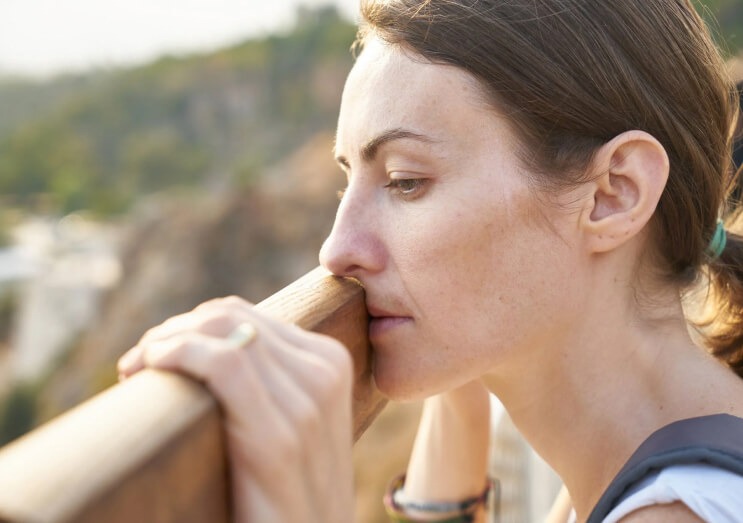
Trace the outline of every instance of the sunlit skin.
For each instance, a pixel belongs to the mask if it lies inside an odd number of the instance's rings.
[[[419,398],[446,391],[426,403],[435,436],[414,452],[411,463],[432,462],[415,468],[404,488],[423,499],[439,492],[461,499],[481,490],[488,441],[487,393],[477,377],[499,396],[521,432],[562,478],[581,522],[619,468],[649,434],[674,420],[721,412],[743,416],[743,381],[693,344],[688,332],[677,288],[660,277],[649,226],[670,172],[668,157],[659,142],[643,131],[628,130],[597,149],[586,174],[587,181],[558,193],[541,190],[515,153],[521,149],[507,119],[486,101],[477,81],[458,68],[428,63],[421,57],[371,38],[351,72],[344,91],[334,152],[349,181],[331,234],[321,250],[321,262],[335,274],[355,277],[364,285],[371,322],[369,333],[376,353],[374,376],[380,389],[392,398]],[[153,328],[118,362],[122,380],[146,367],[182,372],[204,382],[222,403],[236,521],[312,521],[327,523],[351,522],[353,491],[351,459],[351,364],[349,354],[337,341],[273,320],[239,298],[211,301]],[[624,521],[697,521],[683,508],[657,506],[628,517]],[[254,336],[237,344],[231,337],[246,322]]]
[[[321,250],[321,262],[335,273],[356,277],[365,285],[372,321],[370,333],[376,352],[375,378],[382,391],[393,398],[417,398],[463,384],[525,346],[547,343],[572,312],[571,301],[579,298],[580,288],[564,285],[565,276],[578,269],[569,243],[549,227],[562,228],[570,211],[539,202],[514,153],[514,139],[504,119],[487,107],[477,82],[462,70],[415,61],[398,49],[373,42],[365,48],[348,79],[340,109],[335,154],[348,179],[333,231]]]
[[[482,377],[503,402],[520,430],[565,481],[580,519],[584,518],[624,461],[651,432],[672,421],[708,413],[743,413],[741,380],[695,346],[688,333],[678,289],[658,277],[657,257],[643,255],[653,250],[649,226],[669,174],[668,156],[655,138],[640,131],[626,131],[598,149],[587,174],[591,180],[560,193],[541,191],[516,154],[518,143],[505,118],[486,101],[476,80],[458,68],[430,63],[416,54],[371,38],[351,72],[343,94],[334,153],[349,181],[331,234],[321,250],[321,262],[334,273],[359,279],[366,289],[371,321],[370,334],[376,353],[375,380],[382,391],[393,398],[421,398]]]

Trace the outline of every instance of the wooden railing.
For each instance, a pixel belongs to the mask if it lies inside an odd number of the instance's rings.
[[[26,523],[99,522],[113,523],[226,522],[230,520],[227,474],[219,412],[216,402],[203,386],[180,376],[147,370],[106,391],[0,450],[0,522]],[[357,439],[384,406],[384,400],[374,388],[370,375],[367,318],[362,288],[354,282],[329,276],[321,269],[316,269],[257,306],[265,312],[310,330],[334,336],[347,346],[355,361],[354,412],[354,432]]]

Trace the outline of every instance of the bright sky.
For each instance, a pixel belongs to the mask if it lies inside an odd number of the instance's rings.
[[[0,73],[16,73],[36,75],[46,75],[62,71],[101,67],[146,61],[166,52],[182,52],[211,49],[286,26],[292,21],[297,5],[316,6],[334,3],[351,19],[355,19],[359,0],[0,0]]]

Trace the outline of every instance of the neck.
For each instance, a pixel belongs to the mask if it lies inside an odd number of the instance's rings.
[[[516,425],[535,450],[551,465],[564,481],[580,520],[585,519],[609,483],[638,446],[654,431],[675,420],[718,412],[725,407],[720,402],[729,400],[729,386],[740,387],[739,380],[696,346],[689,336],[678,296],[671,292],[663,308],[663,318],[640,320],[635,310],[615,302],[623,298],[619,293],[596,293],[597,300],[587,300],[570,326],[550,333],[550,338],[518,353],[530,356],[491,372],[485,380],[491,389],[502,401]],[[615,311],[626,311],[625,315],[617,315]],[[606,296],[614,296],[615,304]]]

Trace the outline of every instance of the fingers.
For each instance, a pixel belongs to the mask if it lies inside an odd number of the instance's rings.
[[[161,324],[148,330],[139,341],[137,345],[125,353],[119,360],[117,365],[119,374],[119,379],[122,380],[143,369],[145,365],[143,347],[167,340],[172,337],[179,336],[186,332],[192,332],[215,336],[227,336],[239,324],[239,320],[234,318],[224,307],[215,308],[214,304],[225,301],[233,302],[233,309],[238,300],[233,298],[228,300],[224,299],[207,302],[188,313],[173,316]]]
[[[353,364],[347,350],[337,341],[322,335],[306,331],[294,325],[283,323],[256,310],[253,305],[239,298],[229,297],[208,301],[188,313],[176,316],[151,329],[142,337],[137,346],[125,354],[119,361],[119,373],[122,380],[145,367],[142,358],[142,347],[180,335],[187,331],[217,337],[228,337],[240,323],[247,322],[277,335],[287,341],[292,346],[301,347],[306,351],[314,353],[349,372]]]
[[[135,345],[135,347],[126,352],[118,361],[117,365],[119,380],[121,381],[144,368],[144,362],[141,347]]]
[[[328,337],[304,331],[295,326],[282,323],[256,310],[251,304],[236,298],[226,298],[206,302],[189,313],[177,316],[149,330],[139,343],[119,360],[118,366],[121,380],[147,367],[181,372],[207,384],[222,400],[239,394],[238,385],[232,383],[236,380],[243,381],[249,370],[237,371],[250,362],[260,370],[267,370],[266,360],[280,366],[294,381],[298,382],[325,408],[335,408],[344,397],[339,391],[351,391],[352,361],[343,345]],[[255,345],[262,349],[252,351],[253,357],[244,358],[243,347]]]
[[[235,319],[239,317],[239,311],[250,311],[253,307],[251,303],[236,297],[215,299],[205,302],[189,312],[171,317],[161,324],[147,331],[143,336],[139,343],[147,343],[167,338],[175,334],[181,333],[185,330],[197,330],[205,334],[216,336],[225,336],[236,327]]]
[[[351,468],[352,429],[351,416],[352,363],[345,348],[338,342],[325,336],[307,332],[269,317],[245,301],[234,298],[209,301],[188,313],[175,317],[148,331],[138,344],[119,360],[119,370],[123,379],[146,367],[181,372],[206,384],[222,406],[234,486],[245,495],[236,495],[236,511],[254,514],[257,504],[242,504],[252,493],[264,500],[275,500],[265,507],[280,507],[286,521],[297,520],[307,513],[331,513],[348,508],[328,499],[323,493],[337,488],[337,477],[347,477],[343,484],[351,485]],[[287,491],[285,477],[294,477],[297,487]],[[351,490],[339,497],[351,499]]]
[[[298,350],[271,330],[262,331],[258,342],[247,347],[246,351],[256,372],[260,376],[276,407],[285,416],[294,439],[287,442],[288,453],[293,454],[295,445],[301,443],[301,447],[312,449],[312,454],[302,453],[302,469],[309,494],[308,498],[313,504],[315,513],[327,513],[333,504],[327,497],[327,492],[339,488],[335,484],[337,475],[334,471],[351,461],[352,436],[351,409],[351,378],[309,350]],[[245,423],[253,423],[255,419],[248,410],[241,412]],[[274,472],[271,477],[276,478],[274,462],[269,468]],[[226,390],[222,394],[230,397],[234,392]]]
[[[190,332],[217,337],[226,337],[244,320],[242,316],[235,314],[235,310],[243,310],[252,306],[243,300],[234,297],[212,300],[201,305],[190,312],[171,317],[163,323],[148,330],[139,341],[137,345],[122,356],[118,362],[119,379],[124,379],[141,370],[145,367],[144,354],[143,348]]]

